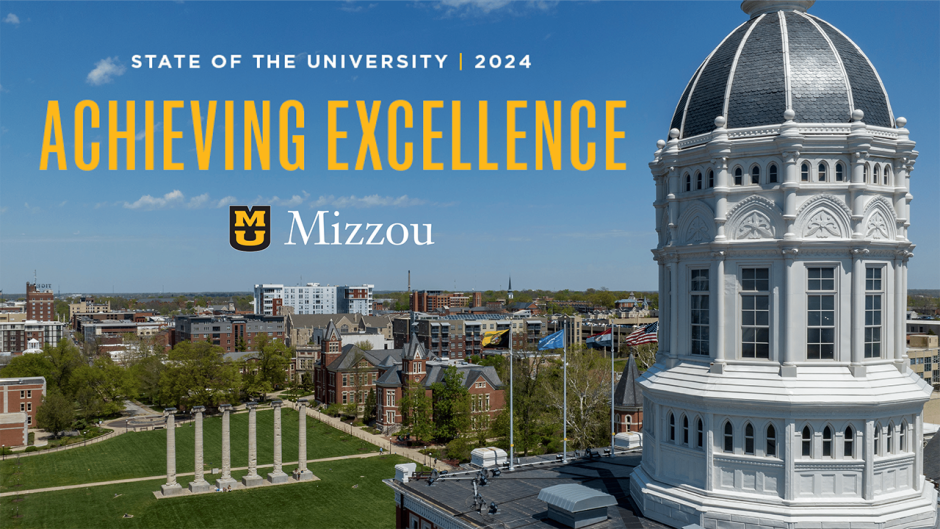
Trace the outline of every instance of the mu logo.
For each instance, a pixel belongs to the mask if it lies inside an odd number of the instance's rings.
[[[271,206],[257,206],[253,207],[243,206],[230,206],[230,218],[229,222],[230,234],[230,245],[236,250],[248,252],[260,251],[265,249],[271,244]]]

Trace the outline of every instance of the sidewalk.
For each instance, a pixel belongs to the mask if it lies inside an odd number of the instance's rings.
[[[434,464],[434,459],[414,449],[395,445],[380,435],[372,434],[361,429],[342,422],[338,419],[321,413],[308,406],[307,411],[308,416],[332,427],[380,447],[391,453],[401,455],[418,463],[441,470],[453,470],[456,468],[440,461]],[[285,402],[298,411],[298,405],[285,400]]]
[[[129,483],[162,479],[166,479],[166,474],[161,475],[100,482],[95,482],[80,484],[27,490],[10,492],[0,493],[0,497],[5,497],[36,493],[92,487],[116,484]],[[364,458],[380,456],[382,454],[376,453],[368,453],[366,454],[358,454],[317,459],[307,461],[308,463],[316,463],[347,459]],[[178,473],[176,477],[194,476],[194,472]],[[266,468],[271,468],[274,464],[265,464],[261,465],[257,465],[257,469]],[[232,467],[232,471],[248,470],[247,466],[242,467]],[[288,462],[284,462],[283,465],[294,465],[298,463],[297,461],[292,461]],[[210,474],[206,472],[206,477],[209,478]]]

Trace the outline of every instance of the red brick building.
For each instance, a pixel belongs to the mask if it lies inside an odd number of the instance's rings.
[[[642,430],[643,414],[643,400],[641,388],[636,382],[638,372],[633,354],[628,360],[621,377],[615,389],[615,403],[614,408],[616,429],[617,433],[628,432],[638,432]]]
[[[26,444],[28,439],[27,432],[36,422],[36,412],[41,404],[46,393],[46,380],[42,377],[25,377],[0,379],[0,444],[7,446],[22,446]]]
[[[26,287],[26,315],[27,320],[45,321],[55,321],[56,317],[55,315],[54,296],[51,289],[38,289],[37,284],[27,282]]]
[[[472,298],[460,292],[448,293],[441,291],[431,290],[433,291],[413,291],[411,295],[410,305],[412,311],[423,312],[429,312],[438,310],[447,307],[470,307],[472,303],[482,302],[482,293],[477,292],[472,294]]]
[[[177,316],[175,320],[175,327],[173,335],[174,344],[183,341],[208,341],[223,348],[227,352],[235,352],[240,342],[244,342],[248,351],[252,350],[258,337],[265,335],[271,340],[285,341],[285,317],[253,314],[227,316]]]
[[[315,398],[320,402],[326,404],[340,404],[344,405],[352,403],[364,404],[369,391],[375,389],[375,383],[380,373],[379,364],[387,355],[400,355],[402,351],[385,349],[373,351],[365,351],[353,344],[343,345],[341,335],[332,320],[328,324],[324,337],[321,341],[319,359],[314,362],[313,379],[315,387]]]

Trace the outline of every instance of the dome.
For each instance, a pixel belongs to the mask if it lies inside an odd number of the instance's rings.
[[[806,12],[812,1],[804,0],[763,1],[745,0],[740,7],[752,17],[728,35],[697,69],[682,94],[669,127],[680,130],[679,138],[686,138],[713,131],[717,116],[724,116],[728,129],[781,124],[785,110],[792,109],[795,113],[794,121],[804,123],[848,123],[855,108],[863,111],[865,124],[893,128],[894,120],[887,93],[873,65],[857,45],[831,24]]]

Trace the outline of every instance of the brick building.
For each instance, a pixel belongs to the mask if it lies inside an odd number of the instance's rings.
[[[43,345],[56,346],[63,337],[65,323],[53,321],[40,321],[28,320],[24,321],[0,321],[0,352],[10,353],[17,356],[28,350],[34,350],[41,349]]]
[[[40,289],[36,283],[26,283],[26,319],[40,321],[55,321],[56,317],[55,315],[54,296],[51,289]]]
[[[478,356],[487,352],[494,352],[493,348],[483,348],[481,343],[485,332],[512,329],[513,349],[520,350],[537,346],[538,340],[546,335],[547,323],[541,319],[527,318],[507,318],[503,316],[476,314],[466,314],[417,320],[409,333],[409,319],[401,318],[393,321],[394,347],[403,348],[411,332],[423,345],[427,351],[441,358],[456,359],[464,359],[472,355]]]
[[[259,336],[266,335],[271,340],[285,341],[285,316],[270,316],[254,314],[245,315],[219,316],[177,316],[175,320],[175,331],[173,335],[173,344],[183,341],[208,341],[215,345],[222,347],[227,352],[235,352],[239,342],[243,340],[247,350],[252,350]]]
[[[643,405],[642,389],[636,382],[638,372],[634,357],[632,354],[629,358],[615,389],[614,400],[616,432],[638,432],[642,430],[643,416],[642,403]]]
[[[25,377],[23,378],[10,378],[0,379],[0,424],[0,444],[7,446],[22,446],[27,444],[28,436],[28,429],[36,423],[36,413],[46,393],[46,382],[44,377]]]
[[[424,291],[412,291],[410,301],[410,307],[412,311],[423,312],[430,312],[442,309],[446,307],[463,307],[478,306],[482,301],[482,293],[478,292],[473,293],[472,296],[468,296],[461,292],[447,293],[443,291],[435,290],[426,290]]]
[[[379,365],[387,355],[400,356],[401,350],[383,349],[365,351],[352,344],[344,345],[342,335],[336,325],[330,321],[320,342],[320,358],[314,361],[313,379],[315,386],[315,398],[320,402],[326,404],[348,404],[356,402],[363,405],[370,390],[374,389],[377,378],[380,374]]]

